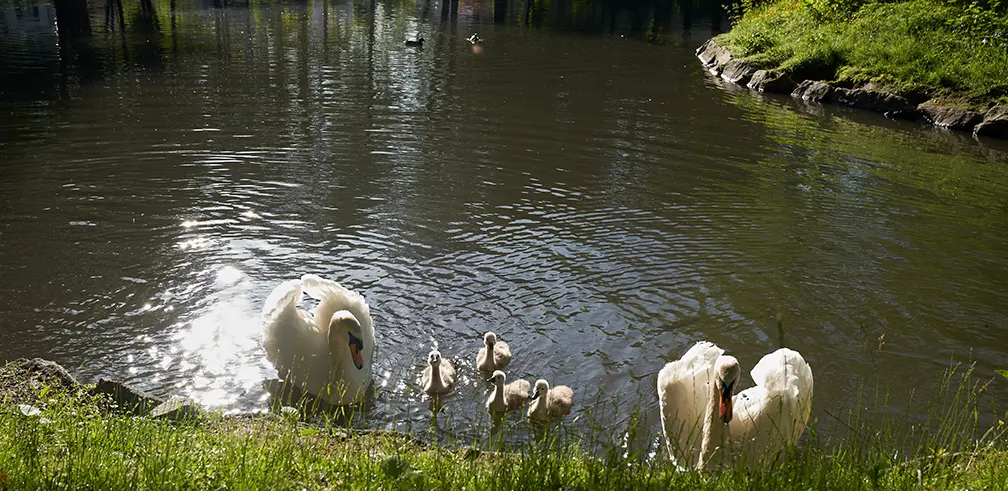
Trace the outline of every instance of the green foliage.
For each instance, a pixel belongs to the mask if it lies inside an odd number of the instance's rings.
[[[976,3],[962,5],[942,0],[912,0],[897,2],[851,0],[779,0],[748,10],[737,22],[731,31],[719,37],[720,41],[736,54],[756,64],[786,72],[798,79],[810,78],[852,84],[871,83],[899,93],[913,93],[962,99],[966,105],[984,106],[988,103],[1005,101],[1008,95],[1008,16]]]
[[[620,426],[601,422],[599,435],[573,435],[556,426],[535,438],[506,444],[488,443],[480,449],[458,449],[425,444],[395,433],[354,431],[335,425],[307,426],[292,415],[251,418],[211,415],[208,419],[174,422],[106,413],[100,400],[81,393],[67,394],[49,390],[36,402],[42,413],[28,417],[7,403],[0,408],[0,488],[23,489],[464,489],[741,489],[794,490],[821,489],[997,489],[1008,481],[1008,461],[1004,425],[985,430],[978,423],[981,393],[970,369],[963,372],[955,368],[923,402],[928,415],[923,421],[889,414],[883,408],[888,404],[881,392],[866,395],[855,407],[878,408],[878,412],[857,410],[813,409],[824,427],[833,421],[848,434],[843,440],[822,438],[812,428],[800,448],[793,449],[766,469],[735,469],[705,473],[675,471],[661,452],[654,459],[632,442],[653,441],[636,412]],[[505,422],[508,426],[527,424],[522,420]],[[613,439],[610,444],[593,437]]]
[[[864,3],[864,0],[801,0],[802,5],[809,10],[818,20],[833,19],[846,19],[853,15]]]

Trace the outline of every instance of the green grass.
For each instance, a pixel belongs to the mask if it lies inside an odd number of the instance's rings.
[[[951,372],[937,395],[931,393],[930,420],[911,422],[891,418],[869,425],[865,413],[818,411],[815,417],[839,423],[848,433],[842,440],[821,439],[814,434],[777,464],[767,469],[741,469],[704,473],[675,471],[664,456],[647,460],[645,450],[599,447],[571,433],[510,445],[503,452],[469,447],[445,448],[393,433],[351,430],[335,425],[308,425],[286,417],[227,417],[217,414],[202,420],[174,422],[115,414],[104,409],[104,402],[81,392],[67,393],[19,374],[13,376],[28,381],[12,389],[9,375],[0,389],[0,489],[584,489],[1006,489],[1008,485],[1008,454],[1003,423],[983,431],[979,421],[984,391],[989,390],[968,371]],[[15,405],[26,400],[43,409],[40,415],[26,417]],[[1003,386],[1004,379],[986,382]]]
[[[1008,15],[975,7],[933,0],[915,0],[891,3],[871,2],[862,5],[822,0],[780,0],[747,10],[730,31],[716,38],[735,55],[767,68],[775,68],[794,75],[797,80],[816,79],[837,82],[844,85],[859,85],[869,83],[902,94],[916,94],[947,99],[969,106],[985,106],[990,102],[1008,103]]]

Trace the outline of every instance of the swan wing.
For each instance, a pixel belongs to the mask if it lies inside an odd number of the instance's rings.
[[[813,389],[813,378],[811,368],[797,351],[782,348],[763,357],[750,373],[757,385],[741,392],[733,398],[734,416],[729,426],[734,453],[741,456],[748,465],[756,464],[762,459],[774,459],[781,450],[795,444],[807,425],[811,409]]]
[[[298,384],[309,390],[321,385],[321,381],[327,378],[328,349],[323,351],[325,344],[325,339],[318,329],[314,318],[308,313],[296,307],[302,299],[302,288],[300,280],[289,280],[277,286],[266,299],[261,313],[262,343],[267,358],[277,370],[279,375],[288,382]]]
[[[316,318],[320,319],[320,324],[328,324],[328,320],[334,312],[341,310],[349,310],[361,325],[365,340],[365,345],[375,346],[375,338],[373,325],[369,307],[362,295],[347,288],[334,281],[309,274],[302,276],[301,282],[305,293],[320,302],[315,310]],[[327,312],[329,316],[324,316]]]
[[[344,405],[358,402],[365,393],[371,381],[371,371],[376,344],[373,325],[369,308],[362,295],[346,288],[334,281],[323,278],[316,275],[308,274],[301,277],[301,285],[305,294],[319,301],[312,313],[322,337],[318,348],[325,351],[329,375],[315,394],[335,405]],[[363,363],[360,369],[357,368],[350,350],[348,334],[344,330],[331,331],[330,326],[347,315],[352,316],[361,327],[361,340],[360,359]]]
[[[327,326],[333,314],[341,310],[347,310],[356,318],[361,327],[364,347],[362,351],[365,365],[370,367],[376,347],[375,333],[369,307],[362,295],[347,288],[334,281],[311,274],[302,276],[302,283],[305,293],[319,302],[314,311],[316,319],[320,319],[318,324]]]
[[[677,465],[690,467],[699,459],[702,436],[703,418],[710,395],[715,362],[725,351],[712,343],[701,340],[689,350],[679,360],[667,363],[658,376],[657,387],[663,431],[670,456]]]

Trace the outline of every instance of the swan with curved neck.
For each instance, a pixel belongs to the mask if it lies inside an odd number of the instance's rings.
[[[362,296],[333,281],[314,275],[303,275],[300,280],[290,280],[276,287],[266,300],[261,314],[262,342],[267,358],[273,365],[281,378],[332,405],[345,405],[361,402],[371,381],[371,374],[375,344],[375,337],[369,307]],[[296,308],[304,294],[320,302],[311,312]]]
[[[724,355],[724,350],[709,342],[698,342],[679,359],[668,363],[659,373],[657,383],[663,434],[669,455],[678,468],[706,468],[723,463],[751,465],[772,462],[788,447],[795,444],[807,425],[810,414],[814,384],[811,368],[797,351],[782,348],[764,356],[750,372],[755,386],[739,392],[738,388],[741,370],[737,359]]]
[[[702,432],[700,456],[696,467],[702,471],[716,449],[711,445],[723,446],[727,427],[733,417],[732,408],[733,392],[739,380],[740,370],[737,358],[730,356],[719,356],[715,362],[715,379],[708,399]]]

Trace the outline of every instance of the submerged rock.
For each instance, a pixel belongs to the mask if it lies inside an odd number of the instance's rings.
[[[750,89],[762,92],[767,92],[785,94],[791,93],[797,85],[789,76],[777,73],[767,70],[756,70],[747,85]]]
[[[111,397],[112,401],[117,405],[119,410],[125,412],[133,412],[141,414],[146,414],[159,405],[164,403],[164,400],[151,394],[147,393],[128,384],[115,380],[99,379],[95,387],[91,391],[92,394],[105,394]]]
[[[917,107],[925,117],[935,125],[941,127],[956,130],[968,130],[974,128],[983,118],[979,113],[965,108],[950,106],[943,106],[936,104],[925,102]]]
[[[975,136],[985,136],[1001,138],[1008,138],[1008,106],[999,105],[989,109],[980,123],[975,126],[974,133]]]
[[[813,102],[820,103],[830,102],[835,89],[829,84],[821,81],[805,80],[794,89],[791,94],[794,97]]]

